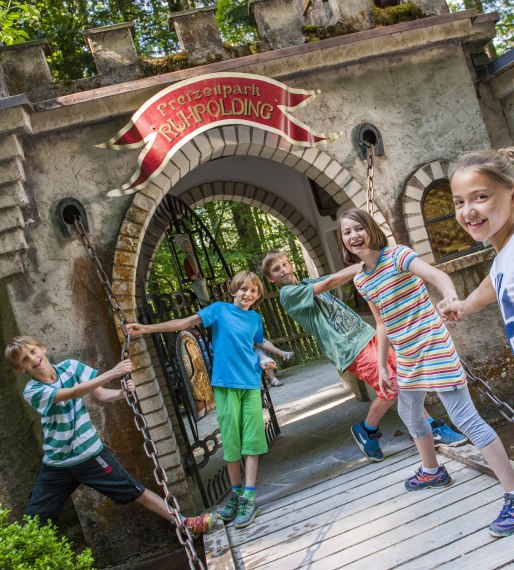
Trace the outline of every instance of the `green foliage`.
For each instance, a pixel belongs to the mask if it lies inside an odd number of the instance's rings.
[[[448,4],[451,12],[455,12],[461,10],[474,8],[483,13],[497,12],[500,18],[496,26],[497,35],[493,42],[495,48],[498,55],[502,54],[512,48],[514,44],[514,0],[450,0]]]
[[[249,2],[246,0],[218,0],[217,5],[216,20],[222,36],[224,40],[233,45],[246,44],[254,42],[258,39],[256,23],[249,10]]]
[[[0,504],[0,568],[7,570],[93,570],[94,561],[90,549],[85,549],[82,553],[75,555],[68,540],[64,537],[58,537],[56,527],[49,523],[43,527],[38,524],[37,518],[24,517],[24,525],[17,522],[10,524],[8,520],[9,509],[4,509]]]
[[[214,238],[233,274],[246,268],[260,274],[260,263],[267,250],[274,249],[281,249],[289,256],[300,275],[306,275],[307,272],[299,244],[293,233],[274,217],[256,208],[235,201],[215,201],[198,207],[195,211]],[[168,293],[180,288],[177,276],[177,268],[166,239],[164,239],[156,254],[148,283],[148,292]],[[214,275],[216,282],[226,278],[222,265],[214,263]],[[202,249],[200,244],[196,242],[196,249],[200,256],[200,264],[204,275],[208,274],[207,268],[201,254]],[[183,255],[179,255],[178,264],[183,263]]]
[[[395,6],[391,6],[384,8],[373,7],[373,12],[375,23],[379,26],[384,26],[393,25],[402,22],[423,18],[424,15],[420,8],[415,5],[411,0],[409,2]]]
[[[10,45],[27,41],[30,39],[28,33],[23,29],[23,25],[37,22],[40,16],[39,10],[30,4],[16,0],[0,0],[0,44]]]

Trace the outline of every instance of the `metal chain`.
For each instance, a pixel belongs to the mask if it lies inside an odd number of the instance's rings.
[[[504,417],[510,422],[514,422],[514,409],[508,404],[497,397],[488,383],[471,372],[467,364],[462,359],[461,362],[468,379],[474,383],[478,391],[483,395],[489,398],[496,406]]]
[[[366,204],[367,212],[373,217],[374,203],[374,195],[373,178],[374,174],[373,159],[373,146],[370,142],[365,142],[367,150],[367,199]]]
[[[193,544],[193,538],[190,531],[184,524],[177,499],[170,491],[168,485],[168,477],[164,469],[159,463],[157,450],[154,442],[150,436],[146,419],[142,411],[136,391],[130,389],[128,383],[131,379],[131,374],[129,373],[123,376],[121,382],[125,395],[125,399],[132,409],[134,414],[134,420],[137,430],[142,433],[144,440],[143,446],[146,454],[152,461],[154,466],[153,474],[158,485],[162,488],[164,495],[164,503],[175,525],[177,538],[186,551],[191,569],[199,568],[205,570],[203,563],[198,557]],[[89,257],[94,263],[97,274],[106,293],[115,315],[119,322],[124,337],[124,341],[121,356],[122,360],[129,358],[131,336],[126,331],[127,319],[125,313],[115,295],[110,282],[93,248],[80,218],[75,218],[74,223]]]

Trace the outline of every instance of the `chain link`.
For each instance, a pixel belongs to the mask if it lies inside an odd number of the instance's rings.
[[[153,473],[156,482],[162,489],[164,496],[164,502],[167,510],[170,515],[175,526],[177,537],[180,543],[184,547],[189,561],[189,565],[192,570],[196,569],[205,570],[203,563],[198,557],[193,544],[193,538],[189,529],[185,526],[176,497],[170,492],[168,484],[168,477],[164,469],[159,462],[156,446],[149,433],[146,419],[142,411],[136,391],[130,389],[131,374],[129,373],[122,377],[121,383],[128,405],[132,408],[136,427],[142,434],[144,439],[143,447],[146,454],[152,461],[154,465]],[[75,218],[74,223],[88,255],[94,263],[96,271],[98,276],[120,325],[124,337],[124,341],[121,356],[122,360],[129,358],[131,337],[126,331],[127,319],[125,314],[113,291],[111,284],[93,248],[80,218]]]
[[[367,212],[373,217],[374,205],[374,193],[373,178],[374,174],[373,157],[373,146],[370,142],[365,142],[367,150],[367,197],[366,204]]]
[[[498,397],[493,391],[490,385],[484,380],[478,377],[472,372],[470,370],[467,364],[462,360],[460,361],[469,380],[475,384],[475,386],[479,393],[489,398],[495,405],[503,416],[505,418],[510,422],[514,422],[514,410],[510,405],[498,398]]]

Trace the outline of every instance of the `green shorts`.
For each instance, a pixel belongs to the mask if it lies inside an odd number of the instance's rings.
[[[265,433],[260,390],[251,390],[231,388],[213,387],[218,423],[221,434],[224,450],[224,460],[228,462],[239,461],[242,456],[265,454],[268,450]]]

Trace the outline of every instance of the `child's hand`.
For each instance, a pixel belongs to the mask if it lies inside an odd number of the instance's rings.
[[[144,334],[145,330],[145,325],[144,325],[137,323],[131,323],[125,325],[125,329],[127,334],[133,336],[138,336],[142,334]]]
[[[289,362],[294,358],[295,354],[296,353],[292,352],[282,351],[282,359],[284,363],[288,363]]]
[[[131,378],[129,381],[128,379],[122,389],[123,392],[134,392],[136,388],[136,386],[133,380]],[[126,385],[126,390],[125,388]]]
[[[439,314],[444,322],[455,322],[460,321],[463,315],[463,308],[464,302],[459,300],[454,297],[450,297],[442,300],[437,304],[436,308]]]
[[[116,377],[120,377],[125,375],[131,372],[132,370],[132,365],[130,359],[126,359],[118,363],[111,371],[115,378]]]
[[[380,390],[385,396],[390,398],[396,395],[397,390],[395,384],[391,380],[388,372],[387,367],[383,368],[379,368],[379,386]]]

